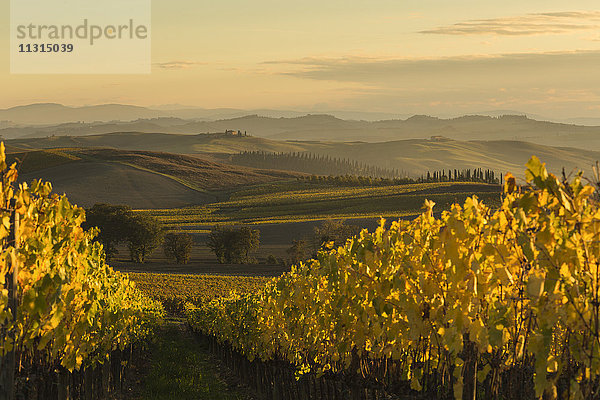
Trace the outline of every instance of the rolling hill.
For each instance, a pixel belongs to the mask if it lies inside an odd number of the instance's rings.
[[[139,119],[127,122],[70,123],[46,126],[16,126],[0,129],[0,135],[6,139],[25,138],[40,138],[56,136],[85,136],[121,132],[159,133],[180,134],[195,136],[204,133],[224,132],[231,129],[246,132],[251,136],[278,140],[325,141],[347,142],[351,141],[380,142],[413,139],[428,139],[435,136],[442,136],[456,140],[466,141],[475,140],[516,140],[549,146],[572,147],[600,151],[600,127],[538,121],[521,115],[484,116],[476,115],[447,119],[425,116],[414,116],[404,119],[369,121],[343,120],[330,115],[306,115],[289,118],[276,118],[253,115],[213,121],[200,121],[166,116],[156,113],[154,118]],[[115,118],[122,117],[126,109],[114,114]]]
[[[235,137],[219,134],[179,135],[160,133],[120,132],[116,133],[76,137],[72,136],[58,136],[42,138],[32,138],[7,140],[6,144],[14,148],[26,150],[58,148],[110,148],[127,150],[150,151],[160,151],[172,153],[185,154],[220,153],[231,154],[246,150],[258,150],[288,152],[293,151],[305,151],[304,144],[285,141],[276,141],[254,137]]]
[[[24,174],[19,178],[24,181],[41,178],[46,181],[52,182],[54,192],[61,194],[66,194],[71,202],[80,206],[89,207],[96,203],[125,204],[135,208],[167,208],[206,203],[213,198],[209,195],[192,189],[170,178],[124,165],[98,162],[77,162],[77,165],[66,164]]]
[[[29,181],[33,179],[41,179],[52,182],[56,193],[66,193],[71,201],[79,205],[87,207],[99,202],[105,202],[113,204],[126,204],[136,208],[168,208],[202,204],[218,200],[223,192],[244,186],[296,178],[297,174],[288,172],[259,170],[216,163],[182,155],[149,152],[122,151],[111,149],[59,149],[61,150],[23,152],[9,154],[9,159],[20,161],[20,181]]]
[[[105,104],[75,107],[71,107],[53,103],[38,103],[18,106],[0,110],[0,128],[3,121],[9,125],[38,125],[38,126],[79,122],[91,123],[96,122],[123,121],[131,121],[148,118],[175,118],[213,120],[235,118],[251,115],[259,115],[276,118],[282,117],[291,118],[306,115],[308,112],[285,110],[261,109],[248,110],[229,108],[208,109],[190,106],[179,105],[147,107],[119,104]],[[326,113],[345,119],[375,120],[395,118],[405,118],[410,115],[391,113],[352,111],[339,111],[331,110]]]
[[[0,120],[6,120],[16,124],[36,125],[38,124],[45,125],[58,124],[81,121],[85,122],[104,121],[127,121],[142,118],[151,118],[163,115],[163,113],[145,108],[137,106],[114,104],[107,104],[91,106],[75,107],[70,107],[54,103],[37,103],[0,110]]]
[[[551,172],[560,173],[563,167],[568,172],[577,168],[589,172],[596,161],[600,159],[600,152],[569,148],[562,148],[538,145],[520,141],[459,141],[443,139],[439,140],[408,140],[378,143],[359,143],[315,144],[311,145],[312,151],[322,154],[352,159],[387,168],[397,168],[418,176],[428,170],[476,168],[491,169],[501,173],[512,172],[518,176],[522,176],[525,164],[533,154],[538,156],[548,167]]]
[[[297,152],[309,152],[352,160],[389,169],[397,169],[408,172],[411,176],[420,176],[428,170],[476,168],[491,169],[501,173],[510,171],[522,174],[524,165],[532,155],[536,155],[547,164],[550,170],[558,174],[563,167],[569,172],[576,167],[589,172],[593,164],[600,159],[600,152],[573,148],[544,146],[522,141],[511,140],[475,141],[460,141],[442,138],[401,140],[375,143],[353,142],[284,141],[253,137],[233,137],[222,134],[176,135],[137,132],[139,133],[121,133],[75,137],[62,136],[37,139],[20,139],[6,141],[12,149],[19,148],[24,149],[77,147],[84,148],[109,148],[140,151],[156,151],[209,157],[214,160],[227,161],[229,155],[242,151]]]

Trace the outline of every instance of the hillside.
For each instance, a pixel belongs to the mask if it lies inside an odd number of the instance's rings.
[[[71,148],[112,148],[126,150],[151,151],[160,151],[182,154],[223,153],[232,154],[247,150],[259,150],[285,152],[304,151],[305,147],[303,144],[283,141],[275,141],[254,137],[233,137],[220,134],[178,135],[159,133],[125,132],[77,137],[69,136],[61,136],[7,140],[6,143],[14,148],[28,149]]]
[[[150,172],[142,171],[136,168],[120,164],[79,161],[76,165],[66,164],[20,175],[20,181],[28,181],[39,178],[52,182],[53,188],[56,193],[67,194],[71,202],[80,206],[89,207],[96,203],[124,204],[134,207],[162,208],[179,207],[194,204],[202,204],[210,201],[212,197],[204,193],[192,189],[170,178]]]
[[[426,116],[415,116],[405,119],[371,121],[343,120],[330,115],[306,115],[289,118],[275,118],[253,115],[212,121],[200,121],[166,116],[156,113],[155,117],[127,122],[70,123],[46,126],[16,126],[0,129],[0,135],[6,139],[25,138],[40,138],[56,136],[85,136],[119,132],[162,133],[192,135],[206,133],[224,132],[231,129],[245,132],[254,137],[282,140],[321,141],[350,141],[379,142],[413,139],[428,139],[434,136],[441,136],[456,140],[466,141],[475,140],[517,140],[550,146],[573,147],[600,151],[600,126],[588,126],[540,121],[517,115],[499,116],[486,116],[476,115],[445,119]],[[114,114],[114,118],[123,117],[124,110]]]
[[[111,148],[141,151],[158,151],[207,157],[217,160],[227,161],[229,155],[244,151],[299,152],[308,152],[340,158],[345,158],[388,169],[396,169],[407,172],[413,176],[419,176],[428,170],[476,168],[490,169],[502,173],[509,171],[522,171],[524,165],[532,155],[536,155],[547,164],[550,170],[559,173],[564,166],[567,171],[578,168],[590,171],[591,167],[600,157],[600,152],[573,148],[562,148],[539,145],[521,141],[460,141],[445,139],[415,139],[375,143],[351,142],[278,141],[254,137],[233,137],[222,134],[180,135],[172,135],[157,133],[117,133],[82,137],[70,137],[64,136],[39,139],[22,139],[6,141],[10,147],[24,149],[78,147],[85,148]]]
[[[490,206],[497,206],[501,189],[499,185],[459,182],[450,183],[444,182],[394,185],[379,187],[375,186],[353,187],[332,187],[328,185],[294,183],[292,184],[269,184],[233,193],[228,200],[196,207],[165,210],[155,210],[150,213],[157,216],[171,229],[209,229],[215,223],[275,223],[320,220],[331,218],[361,218],[376,221],[382,216],[388,218],[411,217],[419,214],[425,201],[429,199],[437,204],[436,211],[446,210],[455,202],[462,203],[467,197],[476,195]]]
[[[408,172],[414,175],[420,175],[423,171],[453,168],[461,169],[466,168],[488,168],[502,173],[510,171],[518,176],[522,173],[524,165],[533,154],[546,163],[551,172],[560,173],[563,167],[569,172],[577,167],[591,173],[591,167],[600,157],[600,152],[569,148],[562,148],[539,145],[520,141],[465,141],[443,140],[404,140],[391,142],[375,143],[312,144],[312,151],[337,157],[354,159],[369,164],[377,165],[386,168],[397,168]]]
[[[7,109],[0,110],[0,120],[5,120],[10,121],[16,124],[26,124],[30,125],[43,124],[47,125],[81,121],[87,122],[100,121],[132,120],[140,118],[150,118],[162,115],[162,113],[142,107],[137,106],[114,104],[106,104],[93,106],[71,107],[53,103],[40,103],[14,107]]]
[[[111,149],[81,149],[71,151],[71,153],[85,159],[99,160],[127,165],[173,178],[199,191],[222,191],[242,186],[258,184],[278,180],[284,180],[294,178],[299,175],[285,171],[264,170],[235,166],[203,160],[196,157],[160,152],[115,150]]]
[[[19,125],[35,125],[40,126],[58,124],[68,124],[80,122],[90,123],[116,121],[132,121],[140,119],[173,118],[212,120],[235,118],[256,114],[276,118],[284,117],[291,118],[305,115],[308,113],[300,111],[265,109],[253,109],[249,110],[229,108],[220,108],[210,109],[179,105],[148,107],[144,107],[120,104],[105,104],[76,107],[71,107],[53,103],[39,103],[13,107],[6,109],[0,109],[0,127]],[[404,117],[409,117],[403,114],[359,111],[345,111],[327,110],[326,113],[346,119],[365,120],[377,120]]]
[[[238,167],[206,161],[193,157],[164,153],[125,151],[110,149],[63,149],[48,151],[35,151],[10,154],[10,160],[20,160],[21,182],[39,178],[52,182],[56,192],[67,194],[74,203],[84,206],[89,206],[99,202],[130,205],[135,208],[167,208],[203,204],[217,200],[221,192],[230,190],[243,186],[295,178],[296,174],[279,171],[267,171]]]

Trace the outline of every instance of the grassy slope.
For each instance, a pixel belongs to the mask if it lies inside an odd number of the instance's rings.
[[[135,207],[161,208],[170,207],[179,207],[192,204],[200,204],[212,201],[212,197],[204,193],[192,189],[167,177],[128,166],[116,163],[80,161],[61,165],[21,175],[20,180],[25,181],[41,178],[51,182],[56,193],[66,193],[71,202],[80,206],[88,207],[96,203],[126,204]]]
[[[214,201],[224,192],[243,186],[259,184],[273,181],[294,179],[296,175],[288,172],[258,170],[205,161],[198,158],[172,154],[147,152],[122,151],[109,149],[51,149],[9,154],[9,159],[20,160],[21,181],[28,181],[39,178],[52,182],[57,193],[66,193],[74,203],[85,206],[90,206],[97,202],[105,202],[115,204],[127,204],[135,208],[166,208],[197,204],[203,204]]]
[[[179,154],[175,154],[144,151],[131,151],[108,149],[80,149],[71,151],[82,158],[120,163],[156,173],[173,178],[195,189],[204,191],[225,190],[242,186],[258,184],[276,180],[284,180],[293,179],[298,175],[288,172],[256,169],[244,167],[232,166],[227,164],[217,163]]]
[[[252,137],[237,138],[220,135],[181,135],[125,133],[81,137],[53,137],[49,138],[8,141],[9,145],[34,148],[77,147],[111,147],[130,150],[161,151],[183,154],[205,154],[219,155],[236,153],[242,150],[259,150],[279,152],[307,151],[350,159],[387,168],[396,168],[418,175],[428,170],[455,168],[489,168],[499,172],[511,171],[520,175],[525,163],[534,154],[547,163],[551,171],[559,172],[563,166],[568,171],[576,167],[589,171],[591,165],[600,158],[600,152],[590,151],[572,148],[558,148],[511,140],[493,141],[457,141],[451,140],[437,141],[418,139],[376,143],[355,142],[351,143],[277,141]]]
[[[8,152],[7,157],[7,162],[10,166],[14,161],[18,164],[19,172],[24,174],[43,169],[70,163],[80,160],[80,158],[73,154],[70,154],[59,149],[51,149],[49,150],[40,150],[24,152],[18,151]]]
[[[126,150],[157,151],[182,154],[205,153],[236,153],[243,150],[300,151],[304,149],[302,145],[289,142],[279,142],[253,137],[242,138],[227,136],[222,134],[178,135],[155,133],[126,132],[77,137],[61,136],[33,139],[19,139],[7,141],[10,145],[28,149],[51,148],[87,148],[92,147],[121,149]]]

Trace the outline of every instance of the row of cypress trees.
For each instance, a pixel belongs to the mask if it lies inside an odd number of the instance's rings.
[[[493,184],[501,183],[503,176],[490,169],[474,168],[460,169],[445,169],[434,171],[428,171],[419,178],[410,178],[407,172],[397,169],[389,169],[363,163],[345,158],[339,158],[307,152],[278,153],[261,151],[245,151],[231,156],[231,162],[238,165],[264,169],[274,169],[289,170],[311,174],[315,176],[331,177],[332,183],[355,183],[361,185],[369,183],[384,184],[392,184],[418,182],[481,182]],[[370,182],[362,182],[361,177],[369,178]]]

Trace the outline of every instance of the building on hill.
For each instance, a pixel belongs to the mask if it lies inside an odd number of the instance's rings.
[[[430,140],[433,141],[441,142],[444,141],[449,141],[450,139],[444,136],[438,135],[433,135],[435,136],[431,136]]]

